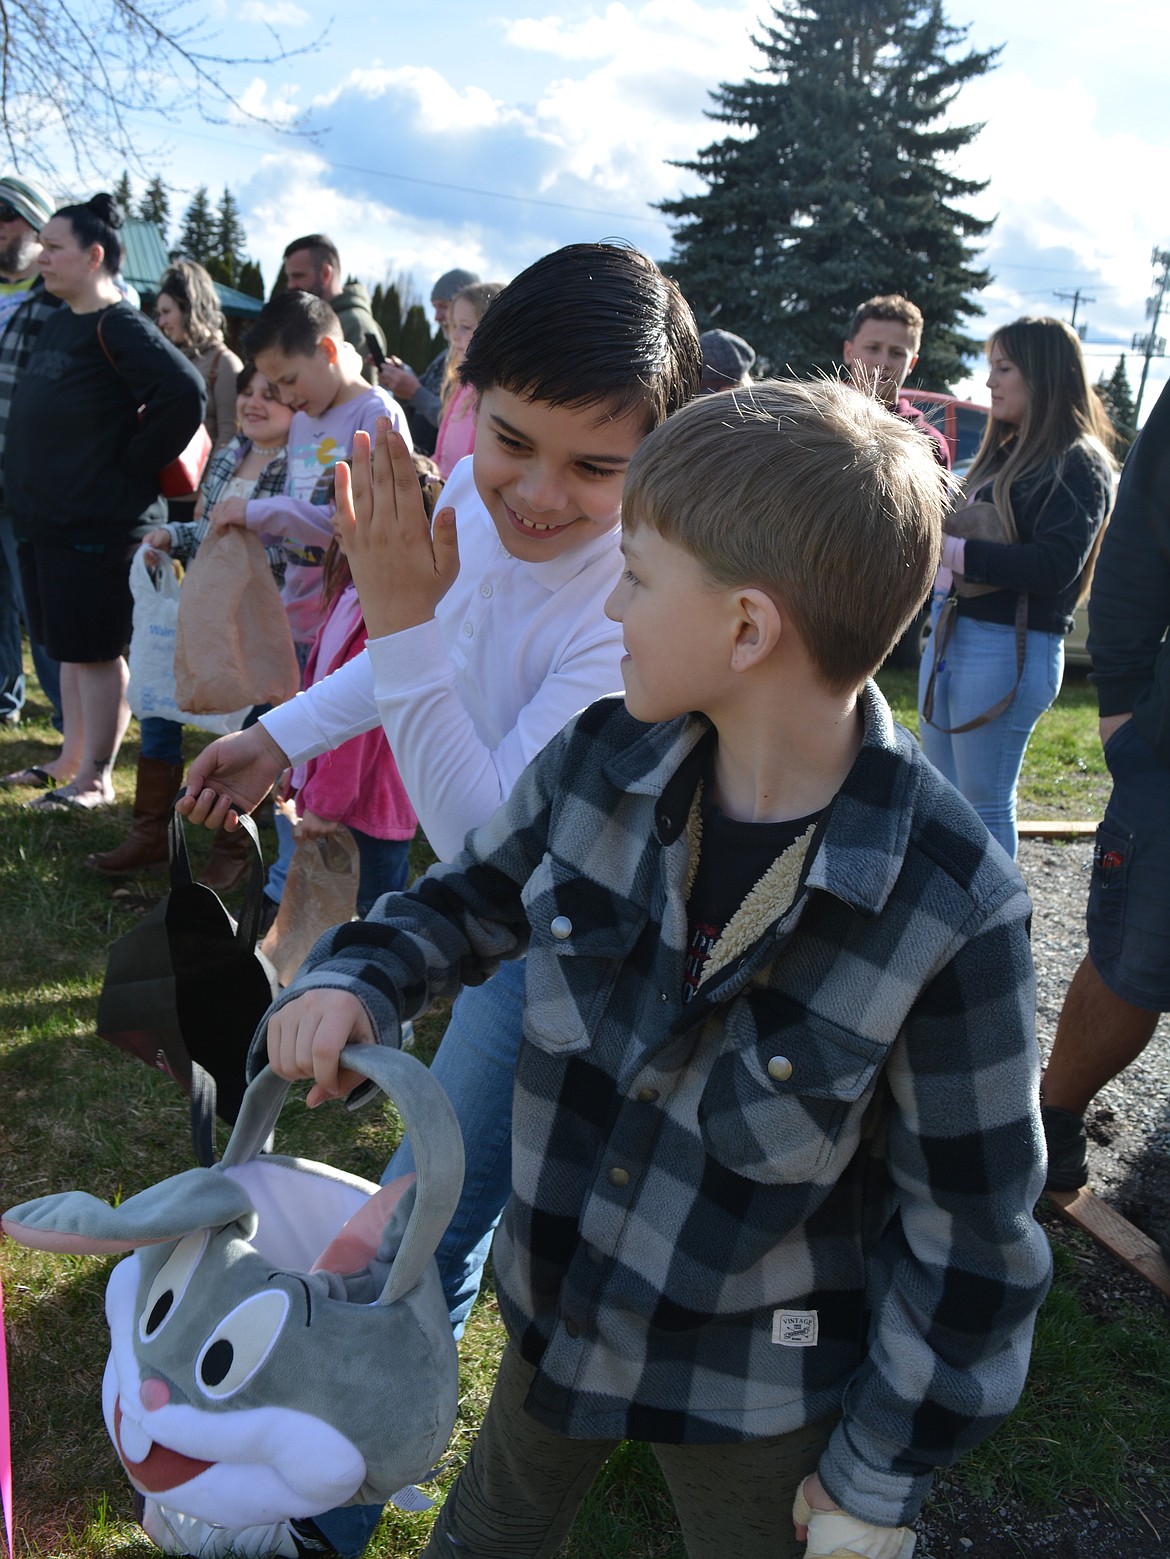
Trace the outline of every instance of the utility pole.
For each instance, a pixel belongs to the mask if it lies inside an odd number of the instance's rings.
[[[1083,295],[1079,288],[1072,292],[1055,290],[1054,295],[1059,299],[1072,302],[1071,328],[1078,333],[1083,341],[1087,326],[1083,326],[1077,332],[1077,311],[1079,303],[1083,300],[1087,305],[1096,302],[1096,298]]]
[[[1146,314],[1151,321],[1149,333],[1145,335],[1135,333],[1132,339],[1132,350],[1143,353],[1143,365],[1135,405],[1135,424],[1138,420],[1152,356],[1165,354],[1166,340],[1156,334],[1167,288],[1170,283],[1170,250],[1159,250],[1156,246],[1152,252],[1151,263],[1156,270],[1160,267],[1160,273],[1155,276],[1156,293],[1147,300]]]

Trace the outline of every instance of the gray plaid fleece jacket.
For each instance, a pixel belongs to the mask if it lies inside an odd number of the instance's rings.
[[[434,997],[485,978],[499,959],[527,953],[525,1035],[516,1072],[513,1189],[494,1247],[499,1306],[510,1335],[538,1371],[527,1410],[565,1435],[708,1444],[771,1436],[832,1414],[842,1415],[819,1470],[829,1493],[855,1516],[889,1526],[913,1519],[935,1470],[989,1434],[1013,1408],[1025,1379],[1034,1315],[1049,1283],[1049,1248],[1031,1213],[1043,1181],[1028,901],[1020,878],[964,801],[933,771],[871,683],[864,694],[865,744],[811,845],[794,901],[758,907],[741,951],[682,1003],[690,806],[713,733],[700,717],[640,726],[614,698],[589,707],[536,758],[496,817],[469,836],[464,854],[320,941],[283,1001],[313,985],[356,993],[387,1042]]]

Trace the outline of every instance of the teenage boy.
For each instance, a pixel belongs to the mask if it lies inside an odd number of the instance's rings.
[[[625,570],[606,608],[623,625],[625,698],[595,703],[548,745],[458,859],[321,940],[267,1022],[267,1055],[280,1076],[314,1078],[310,1100],[341,1094],[355,1079],[336,1068],[345,1042],[396,1043],[400,1023],[502,959],[528,954],[524,1035],[515,1078],[514,1187],[494,1248],[495,1278],[508,1344],[484,1425],[424,1550],[429,1559],[546,1559],[558,1549],[596,1472],[621,1439],[650,1441],[669,1484],[692,1559],[761,1559],[850,1553],[904,1559],[931,1475],[994,1429],[1018,1399],[1049,1266],[1048,1244],[1030,1214],[1043,1179],[1028,900],[1021,880],[965,801],[929,766],[870,678],[915,611],[938,563],[943,495],[927,445],[874,401],[836,383],[772,383],[694,402],[648,438],[631,465],[623,501]]]
[[[457,466],[441,497],[432,538],[415,487],[383,483],[375,513],[366,457],[359,451],[354,470],[358,514],[341,529],[369,635],[368,650],[348,667],[266,717],[255,729],[211,745],[191,768],[183,811],[212,827],[225,821],[232,806],[252,811],[283,766],[327,751],[381,720],[412,803],[434,850],[444,860],[458,855],[468,830],[486,821],[506,798],[527,764],[579,709],[620,686],[621,632],[604,614],[604,603],[620,570],[620,503],[627,465],[647,433],[698,392],[702,360],[694,318],[679,292],[646,257],[621,245],[572,245],[536,262],[501,293],[473,336],[461,373],[479,394],[476,452]],[[455,1104],[469,1157],[463,1197],[437,1255],[453,1323],[459,1330],[475,1298],[494,1226],[510,1191],[512,1082],[520,1035],[524,968],[512,962],[492,980],[461,994],[433,1067]],[[393,437],[382,430],[376,456],[388,472]],[[387,1171],[393,1177],[411,1166],[406,1146]],[[341,471],[338,500],[347,513],[349,473]]]
[[[935,459],[946,470],[950,470],[950,451],[944,436],[900,390],[917,362],[924,324],[922,312],[904,296],[894,294],[872,297],[858,307],[854,314],[843,348],[843,359],[854,386],[876,394],[888,408],[930,438]]]
[[[220,501],[209,516],[213,529],[242,524],[286,548],[287,558],[283,598],[302,668],[322,620],[321,565],[332,535],[333,496],[331,479],[335,463],[348,459],[358,430],[373,435],[379,418],[385,416],[410,443],[404,415],[390,393],[363,381],[359,356],[345,341],[338,317],[328,303],[304,290],[283,292],[265,306],[244,338],[245,351],[295,414],[290,427],[286,484],[283,495],[247,500],[235,497]]]

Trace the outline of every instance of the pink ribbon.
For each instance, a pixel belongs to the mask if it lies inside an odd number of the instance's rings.
[[[13,1555],[12,1476],[9,1393],[3,1306],[3,1286],[0,1278],[0,1495],[2,1499],[8,1554]]]

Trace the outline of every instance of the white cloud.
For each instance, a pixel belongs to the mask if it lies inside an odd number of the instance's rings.
[[[300,116],[301,110],[295,100],[301,88],[293,83],[282,83],[275,91],[271,91],[269,83],[263,77],[255,77],[237,95],[237,105],[230,110],[229,117],[232,122],[243,124],[259,119],[278,126],[289,126]]]

